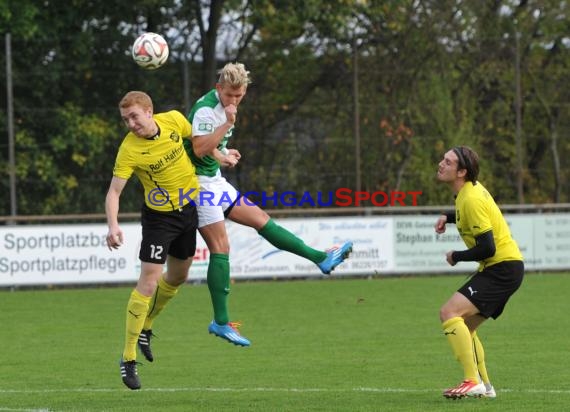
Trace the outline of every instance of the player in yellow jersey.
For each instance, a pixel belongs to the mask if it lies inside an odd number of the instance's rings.
[[[499,317],[512,294],[520,287],[524,274],[523,257],[500,210],[489,193],[481,183],[477,181],[479,170],[479,159],[477,153],[467,146],[460,146],[447,151],[439,164],[437,175],[439,181],[447,184],[452,190],[455,196],[455,211],[439,217],[435,225],[436,233],[444,233],[447,223],[454,223],[468,249],[463,251],[449,251],[446,255],[447,262],[453,266],[461,261],[479,261],[479,269],[443,306],[440,311],[440,318],[444,332],[455,356],[464,368],[464,381],[457,386],[446,390],[443,394],[446,398],[455,399],[466,397],[496,397],[496,393],[491,383],[486,369],[483,346],[476,332],[479,326],[489,318],[495,319]]]
[[[119,200],[126,183],[134,172],[144,186],[145,200],[141,212],[142,238],[139,255],[141,262],[140,276],[127,304],[125,345],[120,363],[121,376],[125,385],[131,389],[141,388],[136,365],[136,346],[148,315],[159,312],[186,280],[196,247],[196,235],[198,220],[194,199],[197,195],[199,187],[195,169],[183,147],[183,139],[191,137],[191,125],[181,113],[176,111],[154,114],[152,100],[147,94],[139,91],[130,91],[119,102],[120,115],[129,130],[118,151],[110,185],[106,198],[105,207],[108,226],[107,242],[109,249],[117,249],[123,242],[123,235],[118,222]],[[168,270],[161,276],[166,261]]]

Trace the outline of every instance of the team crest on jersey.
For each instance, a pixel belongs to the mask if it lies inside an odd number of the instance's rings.
[[[214,129],[213,124],[209,123],[200,123],[198,126],[198,130],[201,131],[209,132],[213,132]]]
[[[180,136],[177,132],[173,131],[170,135],[170,139],[175,142],[179,142],[180,138]]]

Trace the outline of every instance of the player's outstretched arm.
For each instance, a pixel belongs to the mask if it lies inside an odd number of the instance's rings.
[[[126,184],[127,180],[114,176],[111,181],[105,203],[105,209],[108,227],[108,233],[106,239],[109,250],[116,249],[123,243],[123,234],[119,226],[118,220],[119,202],[120,196]]]

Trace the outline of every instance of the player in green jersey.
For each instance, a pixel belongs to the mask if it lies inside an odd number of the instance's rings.
[[[224,221],[226,217],[236,222],[256,229],[258,233],[276,247],[308,259],[316,264],[324,274],[329,274],[348,257],[352,249],[352,242],[349,241],[328,251],[319,251],[308,246],[300,239],[274,222],[267,213],[249,201],[240,202],[240,195],[235,188],[222,177],[219,166],[235,166],[241,157],[238,150],[227,148],[228,139],[232,136],[238,108],[251,81],[249,73],[241,63],[229,63],[219,73],[219,78],[215,88],[199,99],[193,107],[189,115],[189,120],[193,127],[192,142],[185,142],[185,147],[196,168],[200,183],[202,193],[207,192],[212,197],[204,204],[198,202],[199,230],[210,251],[210,258],[207,273],[207,282],[211,297],[215,317],[208,327],[209,332],[239,346],[249,346],[251,342],[237,331],[238,323],[230,322],[228,311],[228,296],[230,288],[229,242]],[[149,331],[143,330],[140,337],[145,338]],[[146,347],[145,356],[150,353],[150,347]]]
[[[238,333],[229,321],[227,298],[230,288],[229,241],[224,222],[226,217],[235,222],[251,227],[278,249],[288,251],[311,261],[317,265],[324,274],[329,274],[348,257],[352,249],[352,242],[349,241],[327,252],[313,249],[292,233],[275,223],[265,211],[248,201],[240,201],[240,193],[221,175],[220,165],[234,167],[241,158],[239,150],[226,148],[233,133],[238,108],[247,91],[250,80],[249,73],[242,63],[228,63],[220,71],[216,87],[198,100],[190,112],[188,118],[193,127],[191,145],[188,141],[185,146],[196,168],[202,190],[213,195],[212,204],[198,204],[199,230],[210,250],[210,260],[207,276],[207,281],[211,296],[214,310],[214,319],[208,327],[209,332],[237,345],[249,346],[250,342]]]

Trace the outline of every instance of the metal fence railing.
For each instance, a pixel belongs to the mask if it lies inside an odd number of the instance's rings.
[[[436,206],[392,206],[382,207],[306,208],[272,209],[264,209],[268,214],[274,217],[302,217],[343,216],[362,216],[416,214],[436,214],[453,209],[453,204]],[[0,216],[0,224],[8,225],[13,224],[27,224],[32,223],[36,224],[60,222],[106,222],[106,217],[104,213],[93,213],[91,214],[34,215]],[[546,203],[544,204],[511,204],[499,205],[503,213],[558,213],[570,211],[570,203]],[[140,212],[119,214],[119,221],[131,221],[140,219]]]

